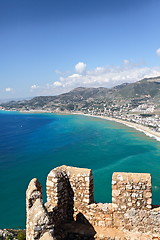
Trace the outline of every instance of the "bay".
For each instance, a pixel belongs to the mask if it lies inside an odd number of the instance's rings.
[[[87,168],[91,168],[94,174],[95,198],[96,202],[111,202],[111,179],[113,172],[148,172],[152,174],[153,204],[160,204],[160,142],[146,136],[142,133],[118,123],[95,118],[77,115],[36,114],[25,114],[14,112],[8,112],[0,111],[0,205],[0,228],[25,228],[25,194],[29,181],[35,177],[41,182],[43,189],[44,201],[46,200],[45,191],[45,186],[46,178],[50,170],[56,167],[64,164],[66,165]]]

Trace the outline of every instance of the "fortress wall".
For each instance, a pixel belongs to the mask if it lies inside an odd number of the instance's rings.
[[[73,220],[74,212],[80,206],[85,206],[93,202],[93,180],[92,171],[89,169],[83,169],[72,167],[65,166],[61,166],[54,169],[48,174],[46,186],[47,192],[47,202],[46,206],[49,212],[54,212],[54,217],[56,222],[66,221],[69,220]]]
[[[129,209],[133,209],[150,210],[152,207],[152,198],[151,179],[151,175],[146,173],[119,173],[115,172],[117,173],[113,173],[112,180],[112,203],[114,204],[114,208],[119,212],[124,212]]]
[[[94,203],[93,192],[93,178],[91,170],[65,166],[54,168],[48,175],[47,180],[47,202],[44,207],[41,197],[41,189],[38,185],[38,195],[35,194],[37,190],[35,190],[35,180],[31,181],[29,188],[33,187],[32,191],[27,189],[27,236],[31,235],[33,237],[28,237],[27,240],[40,239],[42,238],[35,238],[36,235],[35,226],[41,226],[41,235],[46,236],[47,234],[51,234],[51,227],[53,231],[51,238],[56,239],[55,229],[64,233],[58,239],[71,239],[66,236],[73,236],[73,239],[81,239],[78,234],[85,236],[85,239],[96,239],[131,240],[129,239],[138,240],[160,240],[160,208],[153,208],[152,203],[151,175],[146,173],[114,173],[112,177],[112,203]],[[41,218],[35,218],[29,209],[32,204],[32,212],[35,213],[37,208],[40,213]],[[85,234],[89,234],[90,229],[91,238],[87,238]],[[33,205],[37,202],[34,200],[38,198],[38,205]],[[80,228],[81,224],[84,228]],[[32,196],[39,196],[37,198]]]
[[[68,217],[68,210],[69,186],[69,182],[67,174],[62,170],[63,171],[58,171],[58,169],[54,169],[48,174],[46,186],[47,196],[47,202],[45,205],[48,211],[54,220],[57,224],[61,222],[67,221]]]
[[[137,229],[141,229],[143,233],[143,227],[147,224],[150,232],[150,225],[148,225],[149,218],[150,214],[150,211],[152,207],[152,200],[151,179],[151,175],[146,173],[114,173],[112,177],[112,205],[115,210],[113,215],[114,225],[117,227],[121,227],[131,231],[137,227]],[[146,231],[146,226],[145,229]]]
[[[68,176],[70,183],[72,190],[73,188],[74,198],[74,207],[82,206],[83,205],[85,206],[94,202],[94,194],[93,183],[93,179],[92,170],[89,169],[72,167],[65,166],[66,172]]]
[[[84,207],[80,206],[78,209],[80,217],[83,213],[83,217],[81,219],[85,218],[91,224],[95,226],[108,227],[120,227],[125,228],[130,230],[135,228],[135,226],[142,227],[150,222],[149,218],[150,214],[150,210],[152,206],[151,178],[150,174],[134,173],[114,173],[112,177],[112,204],[101,204],[103,203],[95,204],[91,204]],[[135,216],[137,216],[136,222],[134,221]],[[130,217],[133,215],[134,217]]]
[[[84,207],[79,206],[78,211],[77,209],[77,214],[75,218],[77,222],[86,223],[93,225],[91,226],[108,227],[113,227],[113,211],[112,204],[104,203],[106,204],[100,203],[94,203]]]

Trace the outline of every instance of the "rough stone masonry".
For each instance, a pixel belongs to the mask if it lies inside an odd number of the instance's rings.
[[[152,194],[151,175],[147,173],[113,173],[112,180],[112,203],[95,203],[94,200],[93,175],[91,170],[87,169],[65,166],[61,166],[54,169],[48,174],[46,186],[47,194],[47,201],[44,205],[42,198],[42,187],[36,178],[32,179],[28,187],[26,194],[26,207],[27,215],[26,230],[27,240],[68,240],[66,239],[83,240],[101,239],[108,240],[160,240],[160,206],[152,206]]]

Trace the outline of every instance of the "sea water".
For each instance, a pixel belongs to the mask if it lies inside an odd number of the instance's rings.
[[[118,123],[90,117],[77,115],[36,114],[25,114],[14,112],[8,112],[0,111],[0,228],[25,228],[25,194],[28,184],[32,178],[36,177],[41,182],[43,189],[44,201],[46,201],[45,188],[46,177],[51,169],[64,164],[66,165],[87,168],[91,168],[94,174],[95,200],[98,202],[111,202],[111,181],[112,173],[116,171],[135,172],[148,172],[152,174],[153,190],[153,204],[160,204],[160,142],[146,136],[142,133]]]

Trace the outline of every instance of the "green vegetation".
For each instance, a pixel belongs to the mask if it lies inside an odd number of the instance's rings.
[[[19,230],[17,235],[17,239],[20,240],[25,240],[26,239],[26,235],[24,230]]]
[[[26,234],[25,230],[18,230],[8,229],[7,231],[6,229],[5,236],[5,237],[0,236],[0,240],[15,240],[13,239],[20,240],[25,240],[26,238]]]

